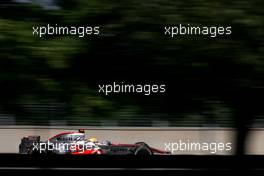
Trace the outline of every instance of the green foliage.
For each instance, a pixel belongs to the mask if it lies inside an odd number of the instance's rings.
[[[205,101],[213,99],[221,100],[220,108],[235,88],[242,88],[263,87],[264,62],[263,57],[263,15],[260,0],[232,2],[228,1],[188,0],[183,1],[137,0],[127,2],[114,0],[110,2],[105,0],[101,1],[91,0],[87,1],[77,0],[61,0],[57,3],[62,7],[56,11],[43,10],[35,5],[21,5],[1,7],[0,30],[0,81],[1,87],[0,98],[0,106],[3,112],[13,113],[23,121],[26,117],[31,117],[38,123],[36,116],[42,116],[47,120],[64,118],[68,119],[80,117],[81,119],[102,117],[113,118],[125,107],[132,107],[133,116],[156,113],[162,116],[169,113],[177,117],[188,118],[192,113],[200,114]],[[151,81],[165,82],[169,85],[168,94],[162,97],[142,97],[126,95],[104,97],[97,93],[97,82],[102,83],[110,77],[111,74],[113,80],[136,80],[140,82]],[[48,23],[53,23],[71,25],[100,25],[104,36],[100,38],[54,37],[39,38],[32,35],[32,26],[44,25]],[[185,24],[211,26],[232,26],[232,37],[221,37],[216,39],[199,36],[193,37],[188,36],[170,39],[163,36],[163,25],[176,25],[180,23]],[[30,108],[24,108],[27,103],[32,105],[45,104],[50,104],[56,108],[58,104],[62,111],[52,113],[47,109],[37,113]],[[107,75],[98,74],[102,68]],[[21,12],[15,12],[18,8]]]

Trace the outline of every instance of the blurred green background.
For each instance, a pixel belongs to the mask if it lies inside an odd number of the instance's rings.
[[[263,100],[264,53],[263,32],[263,2],[259,0],[248,1],[244,0],[238,1],[185,0],[177,1],[166,0],[100,1],[94,0],[24,1],[1,1],[0,12],[0,124],[29,125],[74,125],[105,126],[109,125],[118,126],[215,126],[226,127],[250,125],[263,126],[264,119],[262,110]],[[98,84],[112,83],[114,81],[123,81],[134,84],[158,83],[167,84],[166,94],[146,96],[131,94],[113,94],[106,96],[98,93]],[[232,35],[213,38],[202,36],[183,36],[172,39],[164,36],[164,25],[175,25],[184,24],[208,26],[232,26]],[[100,26],[101,32],[100,37],[91,37],[79,38],[75,36],[48,36],[40,38],[32,35],[32,27],[49,24],[76,26]]]

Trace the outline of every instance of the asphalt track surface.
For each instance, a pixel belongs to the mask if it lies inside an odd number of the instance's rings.
[[[232,150],[227,152],[225,151],[219,151],[214,154],[221,155],[230,155],[234,154],[234,147],[235,149],[234,138],[236,133],[234,129],[230,128],[192,128],[160,127],[98,127],[76,126],[0,126],[0,153],[18,153],[18,147],[22,137],[30,135],[40,135],[42,141],[43,141],[61,132],[74,131],[80,129],[85,129],[86,137],[96,137],[100,141],[104,141],[108,140],[114,143],[132,143],[144,141],[152,147],[164,150],[165,148],[165,143],[179,143],[180,139],[183,142],[197,142],[201,143],[205,142],[210,143],[214,142],[219,143],[232,143]],[[257,154],[264,155],[264,128],[253,128],[247,142],[247,154]],[[213,154],[209,151],[179,151],[179,150],[172,153],[178,155],[187,154],[204,155]]]

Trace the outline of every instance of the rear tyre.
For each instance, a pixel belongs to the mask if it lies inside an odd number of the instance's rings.
[[[40,136],[32,136],[30,137],[23,137],[21,140],[21,142],[19,146],[19,153],[22,154],[35,154],[36,152],[37,151],[33,151],[34,143],[39,143],[40,141]]]

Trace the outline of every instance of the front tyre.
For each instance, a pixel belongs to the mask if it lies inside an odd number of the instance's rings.
[[[136,143],[137,146],[134,153],[136,155],[153,155],[153,153],[149,146],[146,144],[142,142],[138,143]]]

